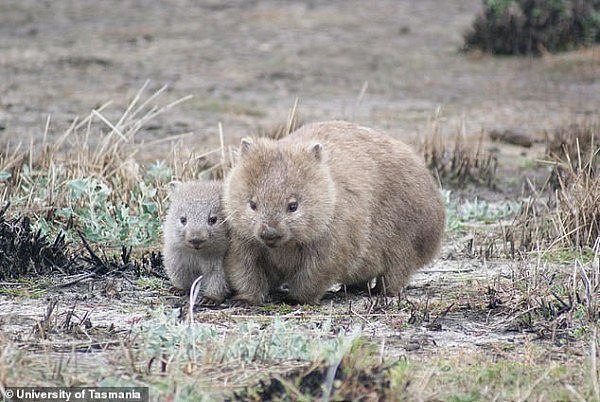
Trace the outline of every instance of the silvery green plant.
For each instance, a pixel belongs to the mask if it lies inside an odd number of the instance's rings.
[[[169,356],[171,360],[184,364],[190,361],[199,364],[211,362],[226,363],[236,362],[272,364],[283,361],[325,361],[330,363],[340,358],[360,335],[360,330],[355,328],[333,334],[330,321],[315,323],[299,323],[292,319],[275,318],[267,323],[247,320],[227,327],[221,326],[217,328],[214,324],[198,322],[190,326],[187,322],[180,322],[175,311],[170,314],[159,309],[152,313],[153,317],[142,322],[133,328],[132,332],[141,343],[142,349],[148,354],[147,358]]]

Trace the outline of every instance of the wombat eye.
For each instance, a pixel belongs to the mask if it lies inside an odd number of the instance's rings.
[[[212,226],[212,225],[216,224],[217,220],[217,217],[216,216],[212,216],[208,218],[208,224]]]
[[[181,218],[180,216],[180,220],[179,218],[181,224],[184,225],[187,223],[187,218],[183,216]]]
[[[287,208],[288,212],[294,212],[296,211],[298,207],[298,203],[295,201],[291,201],[293,202],[289,202]]]
[[[257,208],[257,206],[255,202],[251,200],[248,204],[251,210],[252,209],[254,212]]]

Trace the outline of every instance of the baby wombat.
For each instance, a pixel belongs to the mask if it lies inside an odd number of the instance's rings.
[[[221,206],[222,183],[214,181],[193,181],[191,182],[171,182],[170,205],[163,227],[164,238],[163,259],[166,271],[173,285],[184,290],[189,290],[193,282],[198,276],[203,275],[201,282],[202,298],[201,303],[208,304],[219,304],[229,292],[223,269],[223,259],[228,249],[229,243],[228,229]]]
[[[407,282],[412,272],[429,262],[439,250],[445,224],[445,208],[439,190],[422,160],[403,143],[371,129],[340,121],[333,121],[306,125],[280,141],[265,139],[242,139],[239,160],[225,180],[223,198],[225,213],[230,217],[231,241],[225,267],[229,282],[238,301],[257,304],[266,301],[269,293],[284,283],[288,284],[290,298],[303,303],[316,303],[334,283],[366,287],[368,281],[377,278],[373,291],[391,295],[397,294]]]

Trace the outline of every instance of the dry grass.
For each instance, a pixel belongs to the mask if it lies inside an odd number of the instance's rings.
[[[136,135],[144,125],[154,118],[190,98],[191,95],[161,106],[157,102],[168,87],[164,86],[149,96],[145,96],[148,81],[133,98],[117,122],[111,121],[103,114],[112,102],[107,102],[98,108],[93,110],[84,119],[76,118],[68,129],[53,143],[47,140],[51,124],[48,118],[43,138],[40,144],[34,144],[33,140],[27,145],[20,144],[12,150],[8,146],[0,154],[0,171],[5,179],[0,182],[0,203],[5,203],[13,197],[13,205],[17,204],[25,210],[40,212],[48,212],[55,207],[69,204],[68,181],[86,178],[92,178],[107,185],[118,184],[121,191],[113,192],[109,198],[114,201],[131,202],[132,191],[143,179],[139,164],[135,161],[135,156],[142,148],[142,144],[136,141]],[[172,142],[177,140],[178,135],[158,140]],[[15,197],[19,197],[20,203],[14,203]],[[153,145],[145,142],[144,146]]]
[[[591,247],[596,243],[600,237],[600,177],[594,177],[590,171],[581,170],[579,171],[569,171],[573,176],[573,182],[566,184],[561,181],[561,187],[557,193],[557,203],[555,215],[553,222],[560,236],[559,239],[564,239],[577,248]]]
[[[454,186],[463,187],[469,184],[485,185],[490,188],[495,188],[496,182],[497,158],[483,149],[483,132],[474,146],[472,141],[466,139],[464,124],[450,140],[441,134],[440,125],[440,109],[438,109],[432,122],[431,128],[420,145],[421,150],[427,165],[443,186]]]
[[[536,333],[540,339],[548,339],[554,344],[567,344],[593,331],[600,321],[600,270],[598,263],[600,259],[600,240],[594,250],[594,254],[589,262],[576,259],[560,264],[544,261],[539,254],[537,259],[521,261],[513,271],[509,280],[499,280],[493,289],[497,304],[504,317],[493,325],[499,330],[510,331],[524,331]]]
[[[509,234],[512,241],[518,239],[519,247],[524,250],[546,250],[558,247],[582,251],[593,248],[600,237],[600,177],[598,167],[600,148],[598,144],[600,126],[595,123],[585,125],[571,125],[556,131],[554,138],[548,145],[549,156],[555,159],[551,162],[553,169],[547,185],[554,191],[550,192],[545,189],[533,189],[533,195],[523,208],[521,216],[519,216]]]
[[[285,137],[302,126],[304,121],[300,118],[298,106],[299,106],[299,101],[297,97],[292,108],[289,112],[287,119],[285,123],[276,124],[270,127],[266,128],[259,128],[257,131],[257,135],[261,137],[265,137],[275,139],[277,140]]]
[[[586,169],[595,175],[600,165],[600,156],[598,150],[600,146],[600,123],[591,121],[574,123],[560,127],[553,131],[552,134],[547,134],[546,156],[555,163],[550,181],[553,190],[561,187],[560,181],[569,181],[576,176],[577,170]]]
[[[214,180],[222,180],[234,164],[237,147],[224,147],[224,135],[222,126],[219,124],[219,132],[221,147],[205,154],[199,156],[195,159],[203,172],[203,177]],[[257,129],[255,134],[260,137],[265,137],[275,139],[280,139],[286,136],[302,126],[303,123],[299,115],[298,104],[298,98],[294,104],[288,115],[286,122],[273,125],[269,127],[262,127]],[[185,167],[191,165],[188,161],[180,170],[185,171]],[[174,162],[177,158],[173,158]]]

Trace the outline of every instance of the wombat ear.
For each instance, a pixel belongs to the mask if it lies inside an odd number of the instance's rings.
[[[169,183],[169,189],[171,193],[172,193],[176,192],[181,185],[182,183],[179,181],[172,181],[170,182]]]
[[[320,163],[323,159],[323,145],[320,143],[314,143],[316,144],[312,144],[309,148],[309,151],[315,158]]]
[[[254,143],[252,139],[248,137],[244,137],[246,138],[242,138],[240,146],[240,153],[241,155],[245,155],[254,145]]]

